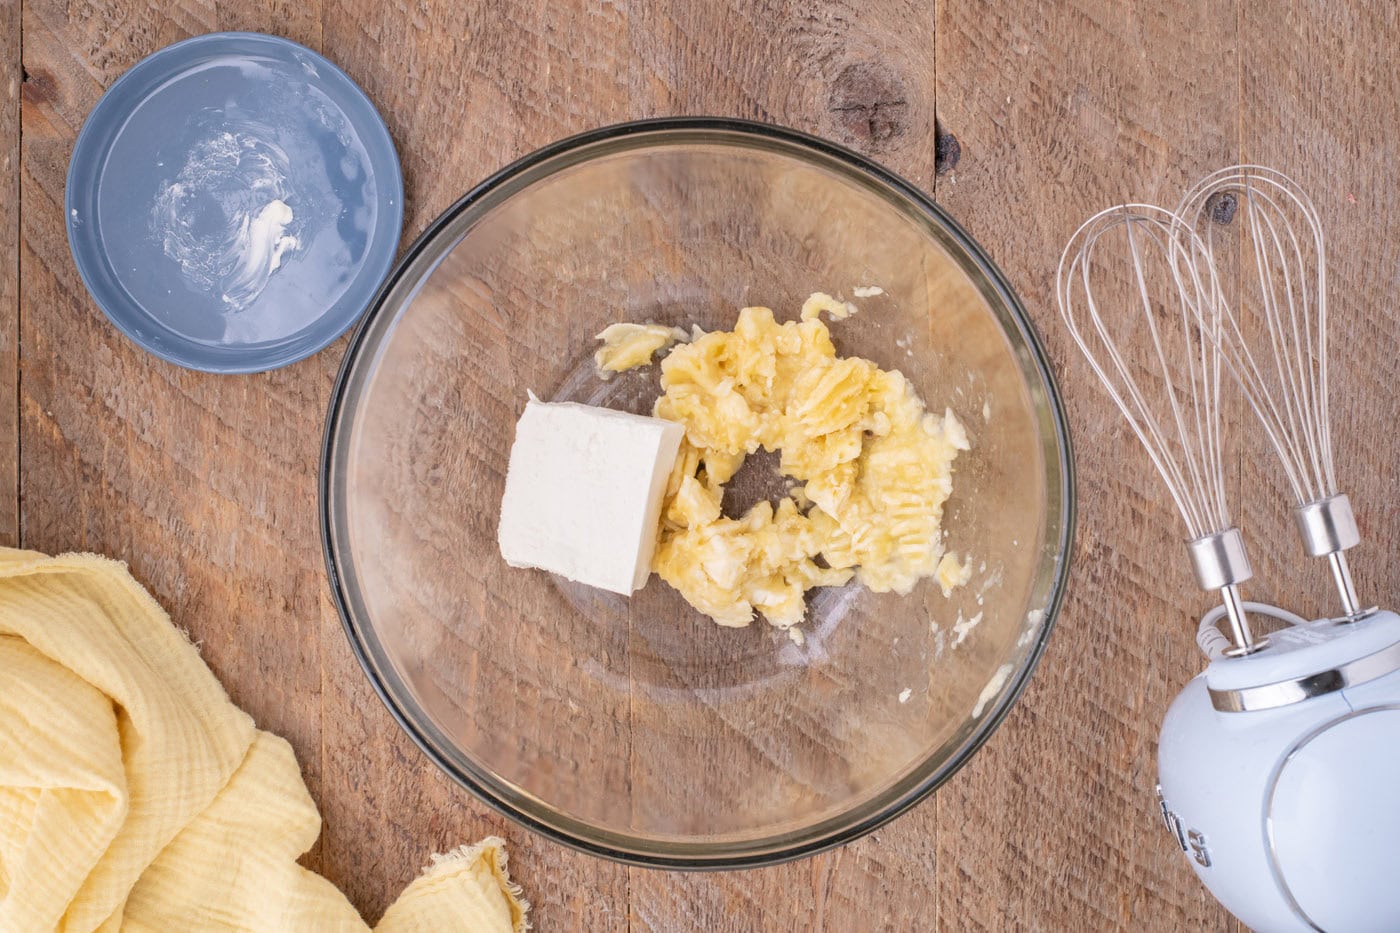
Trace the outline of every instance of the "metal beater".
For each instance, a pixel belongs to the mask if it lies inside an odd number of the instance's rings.
[[[1187,547],[1197,582],[1204,590],[1218,590],[1229,622],[1234,654],[1247,654],[1263,646],[1252,634],[1238,586],[1253,575],[1241,534],[1231,521],[1225,494],[1224,451],[1220,428],[1221,352],[1211,335],[1220,330],[1224,309],[1220,284],[1209,261],[1208,245],[1172,212],[1148,204],[1125,204],[1097,213],[1082,225],[1066,247],[1056,277],[1060,311],[1071,334],[1159,471],[1189,533]],[[1124,352],[1137,342],[1152,348],[1146,360],[1128,358]],[[1108,305],[1100,304],[1100,288],[1117,289]],[[1114,270],[1128,276],[1114,281]]]
[[[1211,661],[1170,704],[1159,738],[1157,799],[1162,819],[1203,884],[1246,925],[1259,931],[1392,931],[1400,929],[1400,891],[1393,868],[1400,860],[1400,615],[1383,609],[1360,609],[1344,552],[1360,540],[1348,498],[1338,490],[1333,466],[1327,397],[1325,248],[1321,225],[1309,199],[1285,175],[1256,165],[1217,171],[1190,190],[1177,212],[1137,203],[1096,214],[1075,233],[1060,262],[1057,289],[1060,310],[1072,335],[1160,472],[1189,532],[1188,548],[1199,584],[1220,591],[1223,605],[1202,618],[1197,639]],[[1224,490],[1225,462],[1220,415],[1223,370],[1238,383],[1280,458],[1295,501],[1295,518],[1308,554],[1327,557],[1342,604],[1341,618],[1308,621],[1277,607],[1242,602],[1237,587],[1251,576],[1240,533],[1230,521]],[[1246,611],[1286,622],[1267,639],[1252,636]],[[1230,650],[1212,626],[1222,613],[1230,620]],[[1221,282],[1240,283],[1239,301],[1230,302]]]
[[[1320,220],[1310,199],[1289,177],[1265,166],[1243,165],[1224,169],[1208,176],[1188,191],[1177,213],[1196,234],[1204,249],[1196,261],[1214,274],[1241,273],[1242,293],[1237,303],[1220,302],[1201,322],[1256,414],[1282,464],[1295,499],[1294,519],[1308,555],[1327,557],[1346,618],[1355,619],[1370,611],[1361,609],[1344,552],[1360,540],[1350,500],[1338,490],[1333,463],[1328,404],[1325,240]]]

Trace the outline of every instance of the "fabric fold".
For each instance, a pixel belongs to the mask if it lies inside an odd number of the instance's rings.
[[[296,863],[320,835],[320,819],[288,743],[256,727],[230,700],[188,640],[121,564],[93,555],[49,556],[0,548],[0,930],[289,929],[366,930],[367,926],[334,885]],[[508,877],[502,843],[494,837],[432,863],[385,914],[379,930],[520,931],[526,929],[526,906]]]

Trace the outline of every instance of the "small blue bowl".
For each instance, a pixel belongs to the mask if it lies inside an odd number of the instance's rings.
[[[388,129],[363,91],[329,60],[289,40],[263,34],[230,32],[200,36],[171,45],[142,60],[114,83],[85,122],[70,160],[65,198],[68,239],[80,275],[96,302],[113,324],[141,347],[168,361],[194,369],[225,373],[257,372],[287,365],[321,350],[347,330],[366,310],[394,261],[403,221],[402,173]]]

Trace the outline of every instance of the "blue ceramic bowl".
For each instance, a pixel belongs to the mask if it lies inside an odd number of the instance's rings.
[[[134,342],[163,359],[194,369],[226,373],[262,371],[284,366],[317,352],[339,337],[367,308],[395,258],[403,217],[402,174],[389,132],[368,98],[343,71],[315,52],[282,38],[253,33],[216,33],[178,42],[142,60],[113,84],[90,115],[79,136],[69,166],[65,203],[69,242],[80,275],[103,313]]]

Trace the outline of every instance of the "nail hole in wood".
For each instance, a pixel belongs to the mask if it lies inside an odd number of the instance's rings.
[[[961,156],[961,145],[955,135],[945,130],[940,121],[935,123],[935,175],[942,176],[956,168]]]
[[[1227,225],[1232,222],[1236,213],[1238,204],[1236,195],[1231,192],[1225,191],[1212,194],[1207,203],[1208,213],[1214,223],[1221,225]]]

